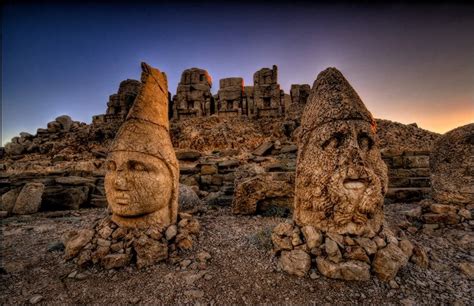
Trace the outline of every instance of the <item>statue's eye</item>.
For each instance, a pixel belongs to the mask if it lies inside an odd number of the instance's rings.
[[[339,132],[332,134],[331,138],[327,139],[322,145],[323,150],[324,149],[339,148],[343,143],[345,139],[345,134]]]
[[[113,161],[107,161],[106,165],[106,169],[110,171],[115,171],[116,169],[116,163]]]
[[[144,171],[146,170],[146,166],[142,163],[137,161],[129,161],[129,168],[130,170],[139,171]]]
[[[360,149],[367,151],[371,149],[374,143],[374,142],[370,136],[364,133],[358,136],[358,144]]]

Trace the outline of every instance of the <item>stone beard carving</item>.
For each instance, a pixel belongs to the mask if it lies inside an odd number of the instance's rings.
[[[118,132],[110,151],[107,163],[107,172],[105,178],[105,185],[106,195],[112,214],[112,220],[121,227],[144,228],[150,226],[157,226],[164,227],[176,223],[178,202],[179,172],[178,164],[169,134],[168,109],[168,95],[166,75],[142,62],[142,87],[124,123]]]
[[[374,120],[357,94],[340,72],[334,68],[329,68],[319,74],[314,84],[311,96],[302,117],[302,128],[299,140],[299,150],[297,163],[294,219],[300,226],[309,225],[326,232],[334,232],[340,234],[352,234],[362,236],[372,236],[379,231],[383,222],[383,202],[388,182],[386,165],[382,160],[377,144]]]

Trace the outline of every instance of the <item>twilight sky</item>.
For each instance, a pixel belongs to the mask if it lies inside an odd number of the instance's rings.
[[[436,4],[411,6],[396,4],[375,7],[347,5],[323,6],[300,3],[265,5],[208,3],[156,4],[82,4],[5,5],[2,14],[2,145],[22,131],[33,133],[58,116],[66,113],[76,120],[90,123],[92,115],[104,113],[109,95],[116,92],[120,81],[129,78],[140,79],[140,61],[145,61],[168,74],[170,92],[174,95],[181,73],[185,68],[196,67],[207,69],[214,81],[213,93],[217,92],[219,78],[241,76],[247,85],[252,85],[252,75],[258,69],[276,64],[279,68],[279,82],[287,94],[291,84],[304,83],[312,84],[319,72],[331,65],[342,71],[375,117],[406,123],[417,122],[420,127],[441,133],[474,121],[474,6]]]

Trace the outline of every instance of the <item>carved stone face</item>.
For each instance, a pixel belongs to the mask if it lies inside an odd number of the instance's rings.
[[[159,218],[158,223],[166,224],[170,223],[169,216],[170,202],[173,189],[173,179],[169,170],[164,162],[158,158],[143,153],[120,151],[115,151],[110,154],[107,163],[107,172],[105,178],[105,186],[108,203],[114,216],[129,218],[145,217],[147,215],[155,213]]]
[[[377,232],[383,221],[383,200],[387,185],[387,169],[385,164],[382,160],[376,144],[374,129],[368,122],[360,120],[336,120],[322,125],[303,136],[300,142],[296,180],[295,218],[297,222],[304,225],[309,224],[324,231],[330,231],[342,234],[347,233],[360,235]]]

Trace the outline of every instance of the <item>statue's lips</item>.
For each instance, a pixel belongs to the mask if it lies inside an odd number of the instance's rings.
[[[367,181],[368,180],[360,178],[362,179],[348,179],[344,180],[343,184],[344,188],[348,189],[353,190],[365,189],[367,185]]]
[[[129,203],[129,198],[125,196],[119,196],[114,198],[115,202],[116,203],[120,205],[128,205]]]

